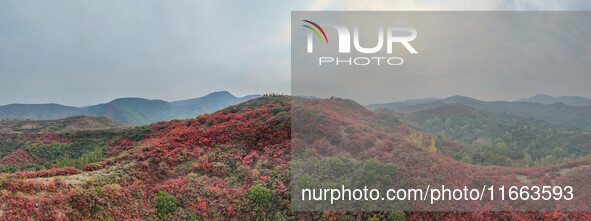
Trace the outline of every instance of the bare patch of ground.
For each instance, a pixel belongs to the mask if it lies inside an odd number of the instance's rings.
[[[106,168],[94,171],[83,172],[75,175],[63,176],[59,176],[44,178],[39,178],[27,179],[30,180],[35,180],[40,181],[46,184],[52,181],[57,178],[61,178],[64,179],[67,185],[78,186],[86,185],[89,180],[93,180],[95,184],[108,183],[116,183],[124,181],[127,178],[125,174],[125,170],[135,164],[133,161],[132,163],[120,164]]]

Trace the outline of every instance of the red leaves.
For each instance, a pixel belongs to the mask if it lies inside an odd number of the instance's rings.
[[[220,112],[190,120],[163,122],[145,127],[101,135],[109,148],[107,154],[110,158],[102,162],[87,164],[82,167],[83,171],[94,171],[108,168],[109,175],[115,175],[118,180],[117,184],[105,184],[103,179],[84,183],[68,183],[68,188],[63,180],[53,180],[45,183],[30,179],[78,174],[80,171],[73,168],[65,168],[45,170],[34,172],[22,172],[8,175],[3,187],[12,192],[0,191],[0,205],[7,214],[2,219],[12,215],[21,219],[32,217],[41,220],[56,220],[68,218],[73,220],[107,218],[118,220],[137,220],[154,218],[156,211],[154,207],[155,195],[159,190],[164,190],[176,196],[184,209],[202,219],[214,218],[225,219],[256,219],[246,194],[251,185],[258,183],[264,183],[279,194],[276,198],[282,202],[270,215],[287,208],[289,195],[288,164],[290,157],[290,114],[272,113],[272,108],[281,107],[281,112],[290,112],[289,104],[281,104],[239,113],[226,113]],[[73,142],[61,134],[29,139],[33,142]],[[185,165],[190,162],[197,171],[186,176],[191,169]],[[171,214],[171,219],[190,219],[176,214]],[[75,138],[95,138],[96,133]],[[141,131],[146,136],[137,136]],[[20,159],[28,159],[23,155]],[[24,153],[18,151],[15,155]]]
[[[279,196],[280,196],[286,199],[289,199],[290,195],[290,193],[288,189],[286,187],[282,181],[277,181],[277,188]]]
[[[131,146],[142,146],[128,155],[123,155],[123,159],[128,160],[149,161],[157,163],[163,161],[173,166],[183,161],[197,158],[211,151],[213,147],[228,144],[239,144],[241,149],[248,149],[259,150],[273,147],[277,144],[288,143],[290,138],[289,116],[276,116],[270,115],[270,109],[262,108],[242,113],[225,113],[221,112],[216,114],[199,116],[197,119],[184,121],[173,121],[166,123],[158,123],[150,126],[152,133],[148,134],[145,139]],[[110,153],[116,153],[132,148],[126,139],[120,138],[117,144],[111,147]],[[211,161],[199,161],[194,167],[207,172],[211,172],[213,165]],[[250,154],[243,163],[250,166],[260,156]],[[215,173],[221,174],[225,171],[220,164],[220,170]],[[96,169],[89,166],[83,170],[91,170]],[[290,111],[288,106],[281,109],[285,111]],[[289,145],[281,147],[289,150]]]
[[[55,143],[71,143],[72,141],[71,139],[67,138],[61,134],[43,134],[45,135],[39,137],[34,135],[27,137],[23,140],[28,141],[34,143],[50,144]]]
[[[204,218],[207,218],[207,204],[204,202],[199,202],[195,204],[193,208],[199,210],[203,215],[204,213]]]
[[[389,151],[393,149],[394,147],[394,143],[390,140],[384,140],[381,144],[380,143],[381,147],[383,147],[385,151]]]
[[[316,140],[312,145],[313,150],[316,150],[317,153],[323,156],[328,157],[332,156],[338,153],[337,147],[333,145],[329,142],[325,140]]]
[[[93,171],[101,169],[105,168],[104,167],[102,164],[98,163],[91,163],[87,164],[82,167],[82,171]]]
[[[255,151],[251,151],[251,153],[245,157],[242,161],[242,163],[243,165],[252,166],[252,165],[254,161],[255,160],[261,156]]]
[[[80,173],[80,171],[72,167],[66,167],[62,168],[53,168],[49,170],[32,171],[20,172],[9,175],[14,178],[27,179],[42,177],[50,177],[59,176],[74,175]]]
[[[52,181],[50,181],[47,185],[47,190],[51,192],[55,192],[57,190],[57,186],[56,182]]]
[[[36,180],[27,180],[23,186],[23,188],[22,186],[23,191],[30,193],[34,193],[36,192],[44,189],[44,183]]]
[[[116,140],[112,140],[111,142],[116,144],[109,146],[109,151],[107,151],[106,155],[109,156],[115,156],[122,152],[130,149],[134,147],[136,144],[135,142],[125,138],[119,137],[117,137]]]
[[[0,161],[0,165],[1,165],[23,166],[28,164],[33,163],[33,159],[31,157],[28,152],[27,152],[22,149],[20,149],[13,152],[9,155],[5,157]]]
[[[207,173],[211,172],[213,167],[214,162],[209,162],[209,160],[205,158],[206,159],[201,160],[193,165],[194,168],[199,169]]]

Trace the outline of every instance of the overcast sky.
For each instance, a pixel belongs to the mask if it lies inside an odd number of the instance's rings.
[[[361,54],[354,50],[346,54],[338,54],[337,44],[315,45],[313,54],[307,53],[306,48],[308,30],[294,31],[292,35],[292,94],[325,97],[335,96],[351,99],[363,104],[381,103],[425,97],[445,97],[460,95],[488,101],[503,100],[512,101],[542,93],[558,96],[566,94],[591,97],[591,43],[591,13],[584,12],[453,12],[299,12],[293,13],[292,26],[294,30],[301,26],[301,20],[309,19],[323,25],[329,40],[338,41],[336,30],[330,24],[343,25],[347,27],[360,26],[360,45],[376,46],[375,30],[381,27],[401,23],[416,28],[418,38],[409,43],[419,52],[412,55],[403,47],[395,43],[392,54],[387,54],[385,48],[374,54]],[[319,56],[337,57],[344,60],[350,57],[384,57],[401,56],[405,62],[402,66],[379,65],[351,66],[344,63],[337,66],[333,63],[318,65]]]
[[[358,0],[282,1],[153,1],[139,0],[135,1],[107,0],[99,1],[61,0],[46,1],[10,0],[0,0],[0,105],[15,103],[56,103],[79,106],[102,103],[121,97],[139,97],[171,101],[202,96],[214,91],[226,90],[238,96],[259,93],[290,93],[290,11],[296,10],[591,10],[591,2],[586,0],[574,1],[536,1],[532,0],[502,1],[491,0],[485,1],[462,0],[458,1],[362,1]]]

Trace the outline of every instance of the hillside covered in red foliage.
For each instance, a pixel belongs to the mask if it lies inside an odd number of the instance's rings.
[[[443,183],[456,186],[469,185],[473,182],[531,185],[538,183],[577,184],[576,188],[589,189],[590,162],[587,158],[569,163],[534,169],[480,166],[463,163],[452,159],[447,153],[464,148],[461,144],[416,131],[401,124],[394,113],[375,113],[350,100],[339,99],[309,100],[294,99],[284,96],[268,96],[249,101],[214,113],[188,120],[163,122],[124,130],[92,131],[39,135],[5,137],[2,144],[10,152],[2,153],[0,184],[0,218],[4,220],[138,220],[196,220],[303,220],[322,219],[335,220],[402,219],[419,220],[442,219],[456,220],[461,219],[590,219],[591,215],[583,212],[326,212],[292,212],[292,176],[297,183],[304,174],[322,172],[303,170],[300,164],[314,158],[318,164],[307,164],[318,166],[324,163],[323,159],[338,159],[361,169],[366,162],[376,159],[381,163],[393,166],[397,172],[387,180],[379,181],[389,185],[396,185],[402,182],[419,185]],[[310,134],[292,134],[292,128],[304,127]],[[292,126],[293,117],[311,121],[298,121]],[[292,154],[306,161],[292,161]],[[564,203],[563,208],[577,205]]]

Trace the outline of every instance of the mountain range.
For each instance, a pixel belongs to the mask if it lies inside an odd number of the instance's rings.
[[[99,116],[104,116],[122,123],[136,126],[175,119],[184,119],[193,118],[199,115],[213,112],[228,106],[240,103],[255,98],[260,97],[260,95],[250,95],[242,97],[237,97],[226,91],[220,91],[209,94],[205,96],[192,99],[169,102],[161,100],[152,100],[141,98],[119,98],[107,103],[81,107],[68,106],[57,104],[12,104],[0,106],[0,119],[7,120],[51,120],[65,118],[78,115]]]
[[[529,101],[516,101],[512,102],[506,101],[482,101],[468,97],[462,96],[453,96],[448,98],[438,99],[429,99],[411,102],[409,101],[396,102],[383,104],[376,104],[366,105],[367,109],[375,110],[381,108],[390,109],[399,113],[406,113],[435,108],[447,104],[458,104],[467,106],[476,110],[503,113],[510,113],[517,116],[524,117],[531,117],[555,123],[565,124],[586,131],[591,131],[591,106],[576,105],[568,105],[562,102],[558,102],[550,104],[536,103]],[[559,100],[562,98],[556,98]]]
[[[538,95],[531,97],[518,100],[520,102],[529,102],[545,104],[563,103],[568,105],[575,106],[591,106],[591,99],[578,96],[566,96],[556,97],[548,95],[542,94],[538,94]]]

